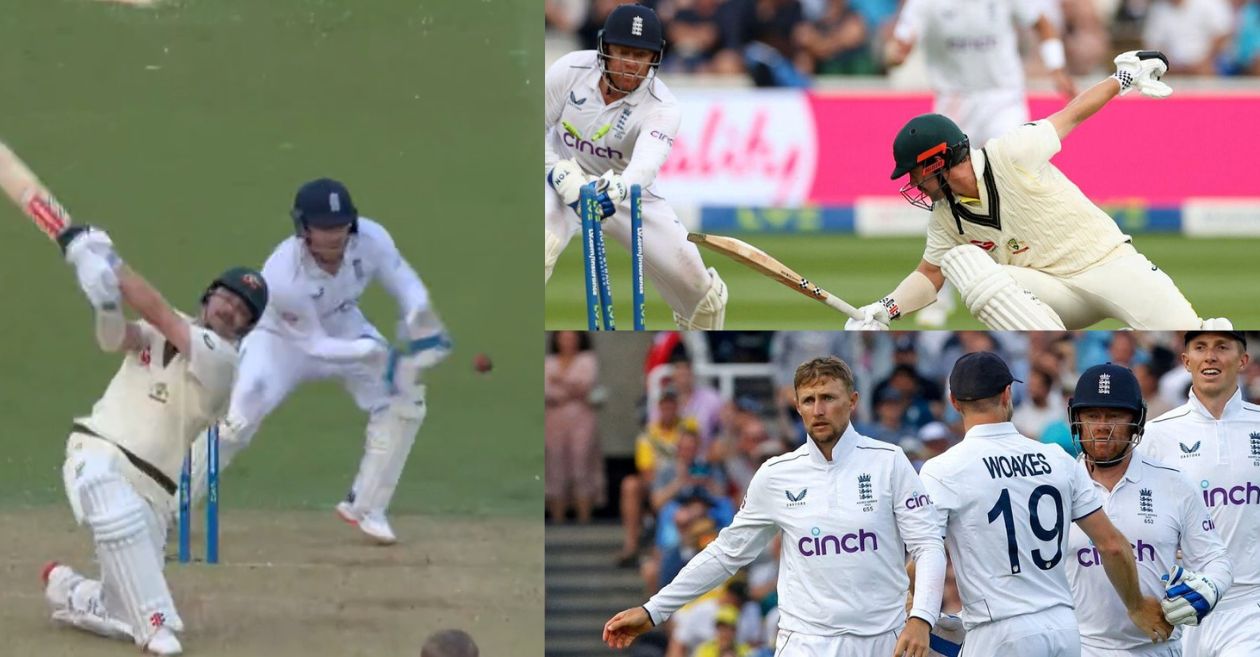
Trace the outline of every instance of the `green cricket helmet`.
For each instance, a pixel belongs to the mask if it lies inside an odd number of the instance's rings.
[[[250,308],[252,315],[252,320],[250,326],[256,325],[265,310],[269,297],[267,284],[261,273],[251,268],[238,266],[228,269],[220,275],[209,285],[202,298],[203,305],[216,289],[223,288],[228,290],[240,298]]]

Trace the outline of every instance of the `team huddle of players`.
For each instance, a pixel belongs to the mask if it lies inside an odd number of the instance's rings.
[[[949,377],[950,403],[961,415],[966,437],[916,471],[899,447],[859,435],[848,419],[857,399],[849,366],[833,356],[802,363],[795,376],[795,403],[810,438],[800,448],[767,461],[756,472],[734,521],[645,604],[622,611],[604,624],[604,639],[611,647],[625,647],[686,604],[729,579],[781,532],[776,656],[919,657],[934,655],[1049,657],[1087,656],[1238,657],[1260,655],[1260,447],[1260,406],[1243,401],[1237,375],[1249,362],[1244,334],[1233,331],[1187,331],[1182,361],[1192,380],[1187,403],[1149,421],[1137,379],[1129,369],[1107,363],[1082,372],[1067,410],[1079,457],[1019,434],[1011,422],[1013,375],[998,355],[979,351],[959,359]],[[952,563],[962,604],[960,619],[940,614],[947,551]]]

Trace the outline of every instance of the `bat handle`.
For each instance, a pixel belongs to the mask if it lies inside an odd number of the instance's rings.
[[[857,309],[843,300],[828,293],[823,302],[828,306],[846,315],[855,320],[860,321],[863,319],[863,314]]]

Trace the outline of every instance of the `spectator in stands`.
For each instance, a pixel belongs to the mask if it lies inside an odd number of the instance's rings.
[[[719,608],[716,617],[716,639],[700,644],[693,653],[691,657],[748,657],[753,649],[747,644],[736,640],[736,628],[740,615],[740,609],[730,605]]]
[[[1133,370],[1141,388],[1142,398],[1147,402],[1147,418],[1158,417],[1179,405],[1170,402],[1159,395],[1159,375],[1155,373],[1151,364],[1140,364],[1135,366]]]
[[[1050,424],[1057,422],[1066,422],[1067,418],[1065,404],[1052,376],[1041,370],[1034,369],[1029,376],[1026,389],[1027,393],[1023,401],[1016,407],[1011,421],[1022,435],[1034,438],[1040,438]]]
[[[582,524],[590,523],[593,509],[602,492],[604,484],[603,461],[596,438],[596,413],[588,399],[598,377],[598,362],[586,334],[572,331],[559,331],[551,334],[551,345],[544,364],[545,374],[544,396],[545,400],[544,428],[545,440],[545,495],[550,519],[556,523],[563,523],[570,505],[575,508],[577,521]]]
[[[623,567],[636,566],[640,537],[643,527],[643,508],[651,482],[655,481],[657,468],[673,459],[684,422],[679,412],[678,393],[674,388],[666,387],[662,392],[657,403],[656,419],[651,421],[635,441],[635,457],[636,473],[625,476],[621,481],[620,508],[624,534],[623,548],[618,557],[618,564]]]
[[[1260,76],[1260,0],[1233,0],[1237,7],[1235,36],[1232,45],[1233,50],[1230,65],[1230,72],[1234,74]]]
[[[545,26],[566,33],[574,32],[584,21],[587,13],[589,0],[545,0],[544,10]]]
[[[875,386],[874,394],[877,399],[888,389],[897,390],[907,402],[903,418],[904,424],[915,430],[936,419],[943,408],[942,395],[938,385],[920,376],[911,364],[898,364],[889,377]]]
[[[1225,53],[1232,29],[1233,14],[1228,0],[1155,0],[1146,16],[1142,36],[1143,48],[1163,51],[1169,62],[1168,74],[1216,75],[1218,59]]]
[[[672,460],[661,463],[656,469],[655,479],[651,491],[651,507],[656,512],[661,512],[668,503],[680,497],[694,492],[698,489],[707,495],[716,507],[719,500],[726,496],[726,477],[721,468],[707,462],[701,457],[699,449],[699,439],[694,430],[688,426],[679,435],[675,456]]]
[[[923,426],[918,433],[918,439],[922,442],[924,449],[924,460],[934,457],[942,453],[959,440],[944,422],[936,421]]]
[[[672,361],[673,371],[669,380],[678,393],[682,417],[694,419],[698,427],[702,453],[707,450],[719,431],[720,415],[723,402],[717,390],[710,386],[696,382],[691,361],[685,355],[676,354]]]
[[[732,448],[725,450],[723,457],[724,468],[731,484],[741,498],[754,474],[761,464],[762,445],[771,441],[764,422],[757,420],[747,422],[739,429],[736,441]],[[776,449],[781,453],[781,445],[771,445]]]
[[[716,73],[733,74],[742,73],[743,67],[738,53],[729,47],[731,41],[730,26],[731,5],[720,0],[677,0],[671,13],[662,8],[662,16],[666,26],[666,40],[670,45],[663,64],[663,69],[691,73]]]
[[[873,75],[878,72],[878,67],[870,50],[867,25],[863,18],[847,0],[826,0],[824,13],[818,18],[800,23],[795,30],[794,38],[799,48],[797,56],[797,69],[813,74]]]
[[[1133,334],[1129,332],[1113,332],[1111,336],[1108,351],[1109,362],[1132,369],[1134,365],[1146,357],[1140,351]]]
[[[875,422],[860,426],[859,433],[884,442],[899,445],[905,437],[915,437],[917,429],[906,425],[904,418],[909,401],[901,392],[893,388],[889,387],[884,389],[876,400],[874,411],[875,415]]]

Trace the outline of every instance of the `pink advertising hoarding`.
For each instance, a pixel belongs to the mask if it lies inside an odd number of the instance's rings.
[[[673,202],[723,206],[852,206],[858,197],[896,195],[899,184],[888,178],[892,168],[891,141],[906,119],[931,109],[930,95],[886,92],[834,93],[761,92],[745,91],[680,92],[684,118],[671,159],[660,175],[661,192]],[[1260,93],[1182,93],[1161,101],[1133,95],[1114,100],[1069,136],[1053,162],[1097,202],[1137,202],[1153,206],[1179,205],[1188,197],[1240,198],[1260,196],[1260,181],[1250,173],[1255,154],[1260,153]],[[1042,118],[1062,107],[1063,99],[1039,95],[1030,102],[1031,117]]]

